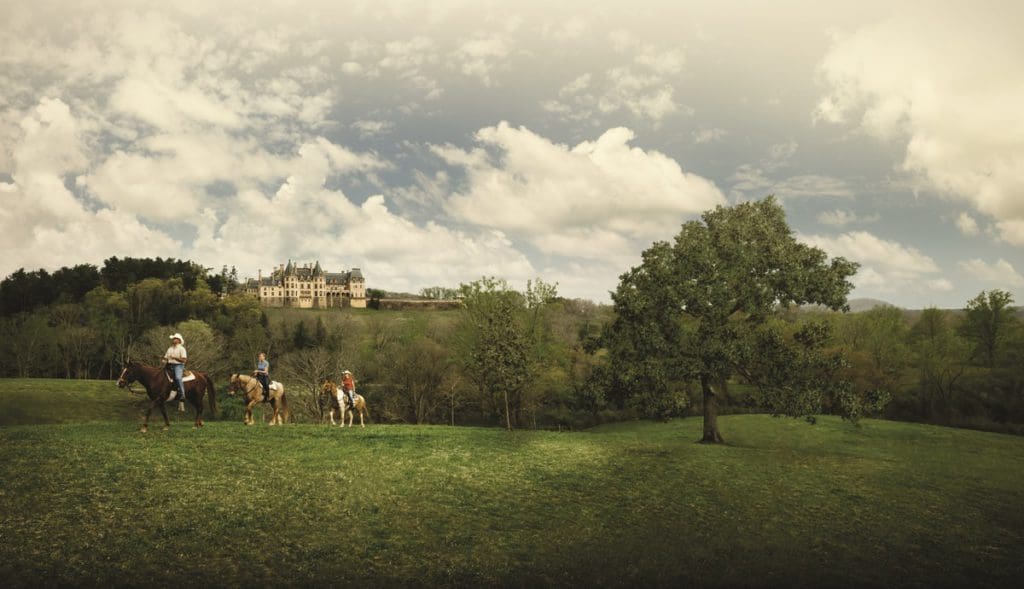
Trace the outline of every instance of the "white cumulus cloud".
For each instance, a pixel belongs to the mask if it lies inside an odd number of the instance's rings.
[[[1004,241],[1024,247],[1024,232],[1019,231],[1024,219],[1024,111],[1019,105],[1024,104],[1024,37],[1017,26],[1024,16],[1019,3],[995,3],[999,6],[961,11],[952,4],[933,4],[925,11],[901,12],[876,24],[837,36],[831,49],[820,65],[820,73],[829,90],[816,111],[819,119],[836,123],[849,122],[879,139],[906,142],[902,168],[916,176],[922,186],[972,204],[977,211],[994,219]]]
[[[990,284],[1006,288],[1024,286],[1024,277],[1014,267],[1011,263],[1001,258],[990,264],[978,258],[958,263],[961,269],[977,280]]]
[[[868,288],[870,292],[887,293],[911,290],[923,292],[929,280],[928,276],[940,270],[932,258],[924,254],[917,249],[891,240],[887,240],[865,231],[852,231],[835,236],[809,235],[800,235],[799,240],[822,249],[832,256],[841,256],[861,264],[861,268],[852,280],[856,286]]]
[[[561,255],[589,257],[596,251],[627,254],[629,242],[671,237],[684,219],[726,201],[711,181],[683,170],[676,161],[660,153],[629,146],[635,135],[627,128],[610,129],[593,141],[585,141],[573,147],[555,143],[524,128],[503,123],[477,131],[476,138],[482,147],[468,151],[449,146],[434,146],[434,152],[452,166],[464,169],[466,183],[447,201],[450,214],[464,222],[490,227],[529,239],[533,244]]]

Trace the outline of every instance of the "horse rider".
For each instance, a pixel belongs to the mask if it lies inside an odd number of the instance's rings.
[[[258,359],[254,373],[255,376],[261,384],[263,388],[265,402],[269,400],[270,394],[269,362],[266,359],[266,354],[261,351],[258,355]]]
[[[185,399],[185,388],[183,380],[185,363],[187,362],[187,355],[182,336],[179,332],[169,336],[173,344],[166,351],[164,358],[167,365],[173,372],[173,376],[180,394],[179,403],[183,408],[183,403]],[[173,389],[168,398],[168,402],[174,398]]]
[[[343,371],[342,386],[342,391],[348,397],[350,407],[354,407],[355,398],[355,381],[351,372],[347,370]]]

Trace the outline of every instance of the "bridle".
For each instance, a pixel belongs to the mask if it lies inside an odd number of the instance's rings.
[[[128,373],[130,367],[127,366],[123,368],[118,380],[117,381],[117,385],[119,388],[123,388],[127,389],[130,393],[140,395],[143,394],[136,391],[131,388],[131,383],[126,377]],[[137,376],[133,371],[131,381],[137,380]]]
[[[251,379],[244,383],[242,379],[243,374],[237,373],[230,378],[229,385],[229,394],[233,395],[239,393],[249,394],[254,390],[254,386],[261,386],[256,379]]]

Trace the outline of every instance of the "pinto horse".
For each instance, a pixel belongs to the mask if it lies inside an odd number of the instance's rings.
[[[252,416],[252,410],[254,406],[264,401],[264,394],[262,385],[256,378],[241,374],[232,374],[229,383],[229,395],[233,396],[237,393],[242,393],[246,402],[244,421],[245,425],[250,425],[254,423]],[[289,417],[289,413],[284,386],[275,381],[271,385],[269,400],[273,409],[273,415],[268,425],[281,425]]]
[[[167,413],[164,405],[173,389],[177,393],[176,383],[170,381],[164,368],[151,366],[135,361],[127,361],[117,382],[119,387],[125,388],[134,381],[140,382],[146,390],[150,403],[146,410],[144,422],[140,431],[147,432],[149,418],[153,408],[159,407],[165,421],[165,430],[170,425]],[[195,428],[202,427],[203,396],[208,392],[211,413],[216,415],[215,387],[207,373],[194,371],[195,379],[185,382],[185,397],[196,409]]]
[[[322,386],[321,393],[330,400],[329,414],[331,421],[331,425],[335,425],[334,418],[334,412],[336,408],[340,415],[340,420],[339,427],[345,427],[344,423],[346,411],[349,411],[349,427],[353,427],[354,413],[359,412],[361,427],[365,427],[364,416],[369,417],[367,406],[365,398],[358,394],[354,394],[355,400],[353,406],[349,407],[347,396],[333,381],[327,379]]]

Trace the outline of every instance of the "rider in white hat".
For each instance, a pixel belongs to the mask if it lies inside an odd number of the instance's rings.
[[[168,337],[172,340],[172,344],[167,350],[164,357],[166,364],[172,368],[179,394],[180,392],[179,402],[183,402],[185,398],[185,389],[183,381],[185,363],[187,362],[187,354],[184,344],[184,340],[180,333],[175,333]],[[167,399],[172,400],[174,396],[173,392]]]

